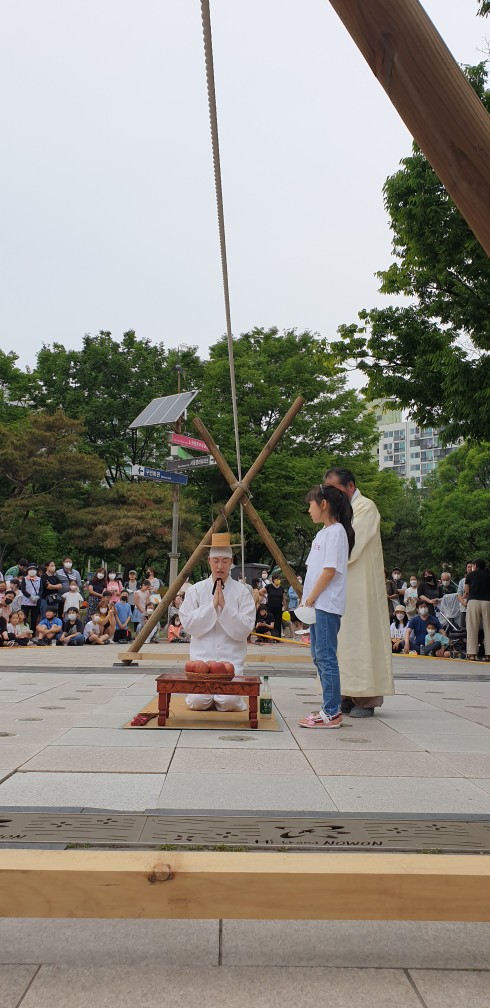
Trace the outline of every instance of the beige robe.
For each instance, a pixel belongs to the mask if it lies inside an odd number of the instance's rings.
[[[395,693],[392,668],[392,654],[387,605],[383,557],[380,533],[380,515],[373,501],[357,493],[352,500],[355,543],[348,564],[346,610],[342,618],[338,641],[338,656],[340,671],[342,695],[350,697],[381,697]]]

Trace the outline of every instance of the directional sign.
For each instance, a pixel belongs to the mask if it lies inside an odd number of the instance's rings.
[[[170,444],[178,445],[187,449],[204,452],[207,453],[209,450],[205,442],[203,441],[189,436],[176,433],[171,433],[169,437]]]
[[[165,470],[158,469],[140,465],[132,465],[132,475],[152,480],[177,484],[187,485],[188,481],[188,477],[182,474]]]
[[[173,472],[205,467],[216,465],[214,458],[208,454],[209,455],[199,457],[184,459],[169,459],[166,464],[169,470]]]

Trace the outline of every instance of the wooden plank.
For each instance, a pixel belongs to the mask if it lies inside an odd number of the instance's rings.
[[[151,652],[147,650],[135,653],[131,653],[127,651],[118,653],[118,659],[127,663],[131,660],[137,662],[143,660],[158,661],[162,664],[170,664],[172,665],[189,660],[189,654],[180,652]],[[272,666],[276,665],[281,666],[285,664],[309,663],[313,666],[310,652],[305,649],[305,653],[296,653],[292,655],[281,654],[276,652],[273,655],[264,653],[257,654],[253,653],[246,656],[245,663],[252,664],[264,663]]]
[[[490,856],[313,853],[131,852],[1,850],[0,855],[1,912],[3,917],[54,918],[300,919],[349,920],[427,920],[490,921]]]
[[[490,254],[490,118],[422,6],[418,0],[335,0],[329,1],[339,16],[390,99],[484,249]]]

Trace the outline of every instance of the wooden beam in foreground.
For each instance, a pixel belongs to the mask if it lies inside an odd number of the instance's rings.
[[[305,650],[305,653],[296,653],[293,655],[282,655],[277,652],[273,655],[263,653],[259,654],[250,654],[246,656],[245,663],[252,664],[264,663],[270,665],[274,665],[305,663],[313,665],[311,654]],[[136,654],[138,661],[143,660],[158,661],[162,664],[176,665],[179,661],[183,663],[190,658],[188,653],[160,652],[141,651]],[[123,662],[127,659],[128,652],[122,652],[118,654],[119,660]]]
[[[312,853],[126,852],[2,850],[0,856],[1,916],[36,918],[258,919],[407,920],[490,921],[490,856]]]
[[[490,118],[484,106],[468,82],[419,0],[329,0],[412,135],[428,159],[444,186],[484,249],[490,256]]]

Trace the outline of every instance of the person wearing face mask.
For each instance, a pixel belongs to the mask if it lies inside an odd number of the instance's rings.
[[[432,619],[429,617],[426,627],[427,632],[425,639],[425,655],[436,657],[450,657],[450,652],[445,650],[449,645],[449,641],[448,637],[438,631]]]
[[[95,572],[88,585],[88,618],[90,619],[96,611],[98,606],[102,600],[103,593],[107,588],[107,576],[105,568],[101,565]]]
[[[74,579],[69,581],[69,591],[62,594],[63,604],[62,617],[64,618],[69,608],[74,608],[79,611],[81,605],[84,601],[83,595],[80,593],[77,582]]]
[[[68,556],[63,559],[62,565],[56,572],[57,576],[58,576],[62,586],[61,591],[62,594],[69,590],[69,583],[70,579],[75,579],[80,590],[82,583],[82,579],[79,571],[74,568],[72,559]]]
[[[402,575],[401,568],[394,566],[392,573],[392,579],[396,589],[397,595],[397,602],[403,602],[404,593],[407,588],[407,583],[403,580]]]
[[[155,605],[153,603],[149,602],[146,606],[143,618],[138,628],[139,631],[153,613],[155,609]],[[153,629],[147,639],[146,643],[149,643],[158,639],[157,635],[159,631],[159,623]]]
[[[157,577],[155,568],[149,566],[146,576],[150,583],[150,587],[152,594],[158,593],[160,588],[161,583],[159,578]]]
[[[107,588],[111,593],[111,597],[113,602],[117,602],[119,600],[122,589],[123,591],[123,586],[121,580],[119,580],[115,571],[112,571],[108,573]]]
[[[439,585],[439,599],[437,603],[437,615],[444,628],[458,626],[458,621],[460,606],[457,593],[457,585],[452,581],[450,573],[442,571]]]
[[[124,586],[125,590],[127,591],[128,597],[128,601],[131,608],[131,613],[133,613],[135,604],[134,597],[135,593],[138,589],[139,583],[137,579],[137,572],[134,570],[130,570],[128,574],[128,579]]]
[[[269,613],[274,617],[274,625],[273,636],[281,637],[282,631],[282,611],[284,590],[282,586],[281,575],[277,573],[273,575],[272,582],[266,585],[267,597],[267,606]]]
[[[416,575],[410,575],[409,584],[405,590],[404,595],[404,600],[403,600],[407,615],[409,619],[417,614],[417,610],[418,592],[417,588],[418,584],[418,580]]]
[[[437,602],[439,598],[439,590],[436,578],[434,572],[424,567],[423,579],[418,583],[418,592],[419,600],[427,605],[430,616],[435,616],[434,602]]]
[[[464,629],[466,628],[467,604],[468,600],[464,593],[466,577],[476,569],[475,561],[467,561],[465,566],[466,568],[466,573],[459,581],[457,591],[457,596],[459,604],[459,610],[458,625]]]
[[[60,643],[67,646],[83,646],[85,642],[83,630],[83,625],[79,617],[79,613],[77,607],[69,607],[66,613],[63,625],[63,631],[60,638]]]
[[[40,615],[40,600],[42,587],[41,586],[41,579],[37,572],[37,566],[34,564],[29,564],[26,577],[21,580],[21,589],[23,596],[23,601],[22,605],[25,612],[32,631],[35,631]]]
[[[423,601],[419,601],[417,608],[417,615],[409,620],[405,633],[405,641],[404,652],[408,654],[410,650],[415,651],[419,654],[423,654],[425,647],[425,640],[427,633],[427,626],[429,619],[428,604]],[[438,632],[441,628],[439,621],[436,617],[430,617],[431,623]]]
[[[84,632],[85,639],[87,643],[97,645],[104,645],[110,643],[115,630],[115,621],[114,612],[109,603],[103,599],[92,616],[85,625]]]
[[[116,627],[114,633],[114,642],[118,643],[122,641],[128,641],[132,640],[132,636],[129,625],[131,620],[132,613],[128,598],[128,592],[123,589],[119,600],[114,605],[114,610]]]
[[[48,605],[58,605],[60,598],[60,593],[62,586],[61,582],[56,573],[56,566],[54,561],[48,561],[44,566],[43,572],[41,575],[41,595],[39,605],[41,617],[44,617]]]

